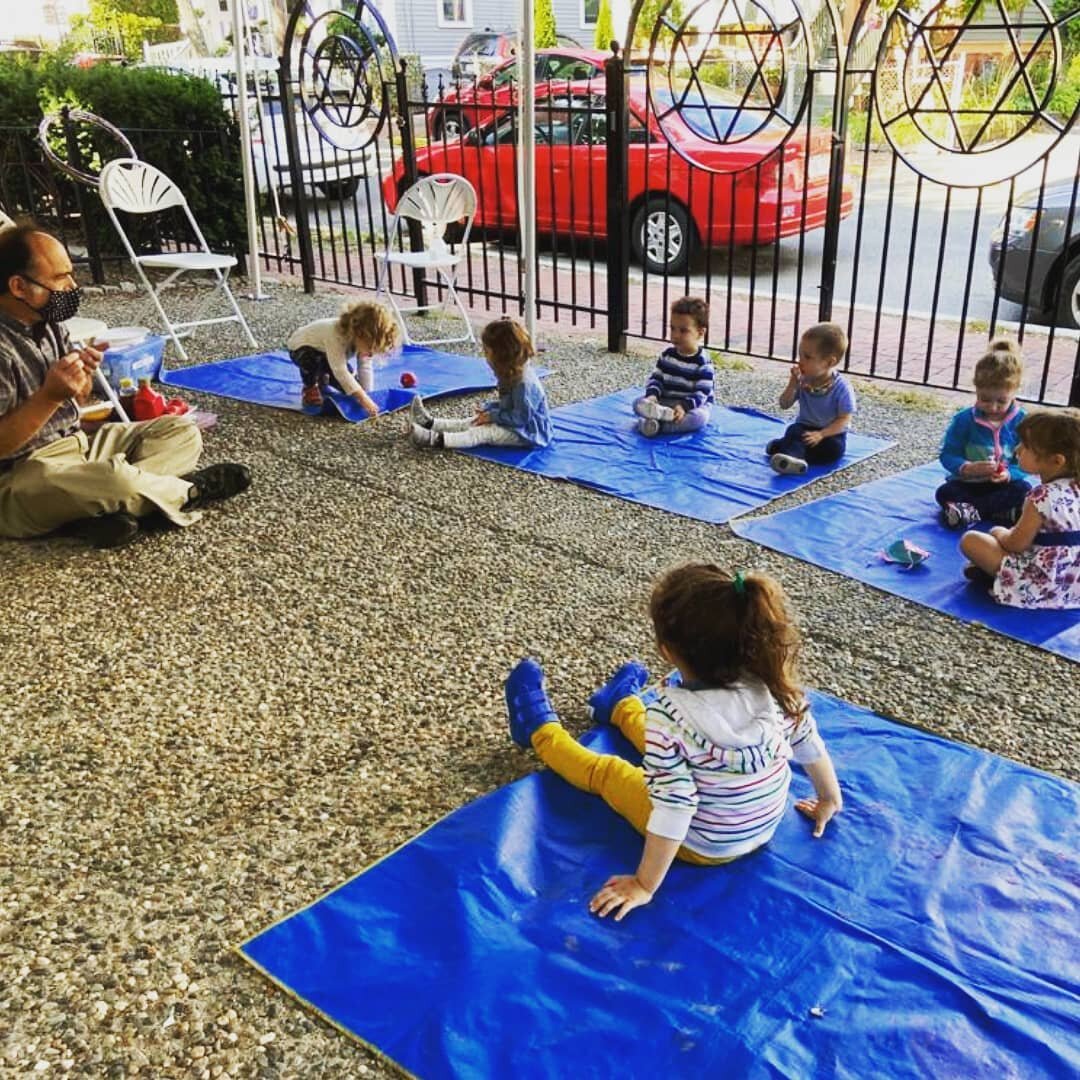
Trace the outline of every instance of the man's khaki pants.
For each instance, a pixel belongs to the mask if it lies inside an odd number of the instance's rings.
[[[82,432],[53,441],[0,476],[0,537],[25,538],[43,535],[77,519],[124,511],[140,518],[157,509],[178,526],[188,525],[199,519],[199,513],[181,511],[189,496],[191,485],[179,477],[195,469],[202,449],[201,433],[189,418],[169,416],[130,425],[106,424],[90,439]]]

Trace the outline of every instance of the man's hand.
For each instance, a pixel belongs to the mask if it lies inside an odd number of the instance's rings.
[[[653,894],[644,888],[634,875],[617,875],[608,879],[604,885],[594,896],[590,902],[590,911],[602,918],[614,912],[615,921],[620,921],[633,909],[648,903],[652,898]]]
[[[472,423],[476,426],[481,426],[491,424],[491,419],[490,414],[483,410],[478,410],[474,416]]]
[[[803,433],[801,437],[803,442],[808,446],[816,446],[821,442],[824,436],[820,430],[812,430]]]
[[[842,804],[836,800],[813,798],[796,801],[795,806],[798,811],[815,822],[813,836],[818,839],[823,835],[827,823],[842,809]]]
[[[104,351],[109,347],[107,342],[96,342],[92,345],[84,346],[79,349],[79,354],[84,366],[92,376],[103,361],[104,355]]]
[[[48,369],[41,389],[48,401],[58,404],[70,399],[76,399],[89,393],[92,386],[92,377],[85,367],[79,353],[73,352],[62,357]]]
[[[673,422],[680,422],[686,415],[686,410],[681,404],[677,404],[672,407]]]

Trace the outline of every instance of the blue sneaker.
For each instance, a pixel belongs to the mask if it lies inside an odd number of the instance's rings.
[[[635,695],[645,687],[650,677],[648,669],[638,661],[630,661],[618,668],[608,681],[591,695],[588,700],[589,711],[593,720],[599,723],[610,723],[612,712],[617,703],[625,698]]]
[[[538,662],[530,657],[518,662],[507,678],[504,689],[509,719],[510,734],[516,744],[525,749],[531,748],[531,737],[542,725],[560,722],[545,690],[543,670]]]

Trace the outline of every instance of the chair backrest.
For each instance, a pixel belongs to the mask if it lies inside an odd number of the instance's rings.
[[[440,237],[446,225],[465,219],[470,222],[476,211],[477,201],[476,191],[468,180],[455,174],[441,173],[421,178],[403,193],[397,207],[398,216],[416,220],[425,226],[432,226]]]
[[[107,209],[123,211],[134,214],[156,213],[177,206],[187,209],[187,202],[181,191],[169,177],[155,167],[137,159],[119,158],[107,163],[101,172],[99,180],[99,194]]]
[[[15,225],[15,221],[0,208],[0,229],[8,228]]]

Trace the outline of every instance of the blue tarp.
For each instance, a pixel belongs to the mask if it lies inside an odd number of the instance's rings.
[[[418,346],[404,346],[399,355],[375,362],[375,389],[371,396],[384,412],[406,407],[417,392],[426,398],[491,389],[497,384],[486,362],[481,358],[448,353]],[[284,351],[274,351],[163,372],[161,381],[165,384],[276,408],[300,411],[301,379],[297,368]],[[349,397],[331,389],[326,396],[331,406],[347,420],[358,423],[368,418],[358,403]],[[399,376],[406,371],[412,372],[418,380],[415,389],[402,389]]]
[[[553,409],[554,440],[548,448],[533,450],[481,447],[463,452],[531,472],[583,485],[617,497],[716,524],[764,504],[829,473],[845,468],[888,447],[892,443],[855,433],[849,436],[846,455],[834,465],[813,467],[802,477],[780,476],[772,470],[764,453],[765,444],[783,433],[786,422],[752,408],[715,407],[709,427],[691,435],[645,438],[636,431],[632,403],[642,390],[631,389]]]
[[[810,838],[808,823],[790,809],[767,849],[723,868],[675,865],[654,901],[618,924],[589,915],[586,901],[611,873],[634,870],[642,840],[597,797],[583,794],[544,770],[463,807],[329,895],[245,943],[240,952],[278,983],[340,1026],[420,1077],[825,1077],[846,1078],[1007,1077],[1056,1080],[1080,1071],[1080,950],[1076,930],[1080,874],[1080,788],[1014,762],[902,726],[835,698],[812,695],[814,711],[837,765],[846,805],[821,841]],[[634,753],[610,728],[585,736],[597,748]],[[791,798],[812,793],[808,779],[796,768]]]
[[[966,621],[983,624],[992,630],[1076,661],[1080,660],[1080,610],[1059,611],[1018,609],[994,603],[985,587],[967,582],[961,573],[966,560],[958,551],[959,533],[946,529],[939,520],[934,491],[945,479],[939,464],[928,464],[772,515],[732,523],[733,532],[745,538]],[[931,552],[931,558],[913,570],[905,570],[880,558],[880,552],[896,539],[904,538]]]

